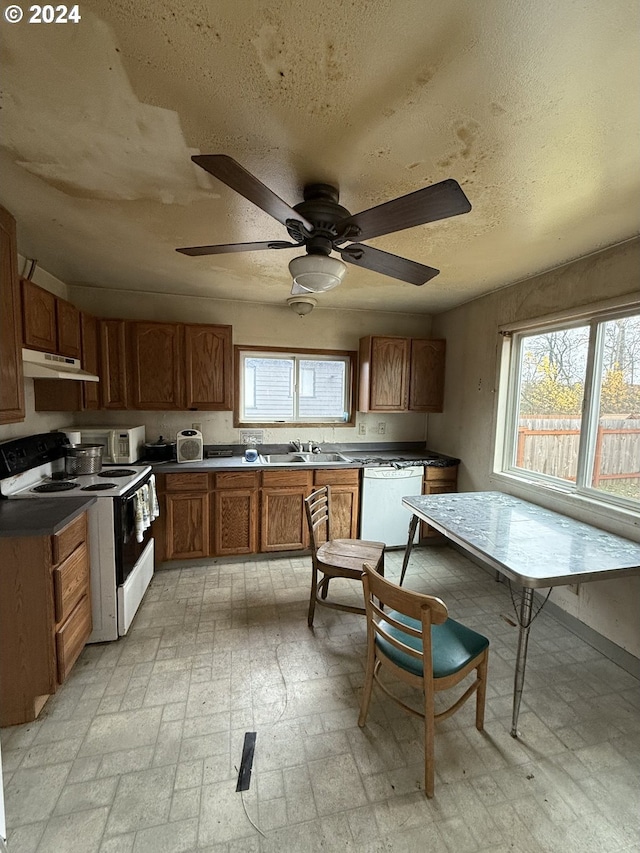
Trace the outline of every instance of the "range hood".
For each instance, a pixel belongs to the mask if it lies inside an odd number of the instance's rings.
[[[25,377],[34,378],[59,379],[68,379],[80,381],[90,381],[95,382],[99,381],[99,377],[81,369],[80,360],[60,355],[41,352],[24,348],[22,352],[23,364],[23,373]]]

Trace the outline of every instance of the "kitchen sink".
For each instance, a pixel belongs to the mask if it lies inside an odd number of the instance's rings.
[[[260,455],[260,460],[263,464],[274,465],[324,464],[341,463],[350,463],[351,460],[346,458],[342,454],[334,452],[307,453],[301,452],[290,452],[292,453]]]

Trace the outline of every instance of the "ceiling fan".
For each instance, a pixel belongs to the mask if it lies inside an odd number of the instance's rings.
[[[199,166],[263,210],[285,226],[293,242],[278,240],[178,248],[178,252],[193,256],[273,249],[304,247],[307,254],[293,259],[289,266],[294,281],[292,294],[325,291],[340,284],[346,272],[346,265],[330,254],[335,250],[345,262],[419,286],[436,276],[439,270],[364,244],[360,241],[469,212],[472,205],[455,179],[449,179],[354,214],[338,203],[339,191],[329,184],[320,183],[304,186],[303,201],[291,207],[258,179],[232,158],[225,155],[197,155],[190,158]]]

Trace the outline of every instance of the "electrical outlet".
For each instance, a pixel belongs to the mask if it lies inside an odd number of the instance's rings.
[[[386,433],[386,423],[384,422],[379,422],[377,426],[377,430],[378,434],[383,435]]]
[[[358,434],[361,435],[366,435],[367,431],[367,428],[365,423],[360,423],[358,427]]]
[[[202,423],[200,422],[193,422],[192,425],[192,429],[202,432]]]
[[[264,430],[240,430],[240,443],[244,445],[254,445],[263,443],[264,435]]]

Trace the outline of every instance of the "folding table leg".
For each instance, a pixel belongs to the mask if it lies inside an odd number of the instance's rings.
[[[520,707],[524,683],[529,632],[531,623],[533,592],[532,588],[523,587],[521,599],[519,619],[519,636],[516,663],[514,686],[512,721],[511,736],[515,738],[518,736],[517,726]]]
[[[408,540],[403,561],[402,569],[399,584],[401,586],[403,582],[406,571],[409,561],[413,545],[416,530],[419,519],[418,516],[414,514],[411,518],[409,525]]]

